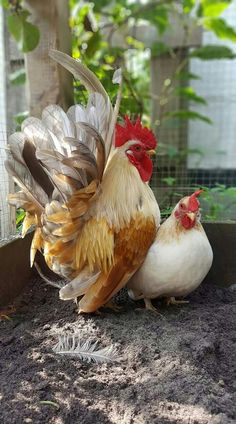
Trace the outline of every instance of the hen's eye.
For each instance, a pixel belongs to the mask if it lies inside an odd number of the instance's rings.
[[[180,209],[184,209],[185,207],[183,203],[180,203],[179,207],[180,205]]]

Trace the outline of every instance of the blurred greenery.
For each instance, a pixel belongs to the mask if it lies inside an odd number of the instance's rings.
[[[210,221],[219,221],[226,218],[231,219],[231,213],[232,209],[236,211],[236,187],[227,187],[223,184],[215,184],[214,188],[202,187],[204,189],[204,193],[202,195],[202,200],[203,198],[202,204],[204,213],[203,214],[203,219]]]
[[[114,102],[117,94],[117,86],[112,83],[112,76],[115,69],[122,66],[124,78],[123,94],[120,111],[120,117],[127,113],[134,119],[139,115],[144,123],[150,127],[153,103],[153,99],[159,103],[159,115],[155,122],[155,130],[158,134],[160,126],[171,129],[180,128],[184,122],[191,120],[202,121],[209,125],[214,124],[205,113],[200,113],[193,108],[198,104],[204,106],[203,111],[207,111],[205,98],[197,93],[191,85],[191,81],[200,77],[188,70],[189,61],[193,58],[197,60],[223,60],[235,59],[236,55],[230,47],[222,44],[223,40],[236,41],[236,30],[227,23],[222,14],[233,0],[185,0],[181,2],[174,0],[121,0],[115,1],[103,0],[89,1],[69,0],[70,14],[70,24],[72,35],[72,52],[74,57],[83,61],[99,78]],[[220,43],[191,48],[185,48],[183,58],[176,68],[171,76],[164,81],[160,96],[156,98],[150,91],[151,79],[150,60],[168,54],[175,60],[178,56],[178,50],[165,42],[165,36],[172,28],[174,16],[178,18],[178,24],[183,31],[186,40],[191,30],[190,19],[196,27],[210,31],[218,37]],[[36,47],[39,41],[40,35],[37,27],[30,22],[30,15],[22,0],[0,0],[8,16],[8,29],[16,41],[20,50],[26,53]],[[189,149],[183,146],[165,145],[163,140],[159,145],[159,154],[166,156],[169,162],[169,169],[185,164],[188,156],[192,153],[197,157],[197,165],[206,152],[199,149]],[[170,171],[170,175],[160,181],[170,190],[170,196],[166,200],[167,207],[166,211],[169,211],[180,181]],[[222,210],[214,204],[214,192],[211,188],[204,197],[209,206],[208,219],[216,219]],[[83,87],[78,82],[74,82],[75,103],[86,102],[87,94]],[[11,74],[9,78],[12,84],[22,84],[25,80],[25,74],[23,69]],[[172,110],[166,107],[174,98],[183,99],[182,106]],[[229,195],[228,189],[216,186],[218,198],[222,199],[225,191]],[[14,118],[19,126],[26,113],[21,113]]]
[[[204,186],[200,187],[202,189],[204,190],[199,199],[201,204],[201,211],[202,219],[209,222],[222,221],[226,220],[231,222],[232,218],[232,211],[236,211],[236,187],[226,187],[226,185],[217,183],[211,188]],[[181,199],[185,194],[175,192],[175,185],[176,181],[170,177],[166,178],[161,179],[170,189],[163,198],[161,204],[161,215],[162,219],[167,218],[171,213],[173,209],[173,199],[175,199],[175,202]],[[192,192],[199,188],[192,186]]]

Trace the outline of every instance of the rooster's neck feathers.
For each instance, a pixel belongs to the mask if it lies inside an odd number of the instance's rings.
[[[99,202],[96,206],[96,216],[99,218],[106,217],[109,225],[117,231],[124,227],[135,217],[136,213],[142,211],[144,217],[152,215],[159,223],[160,214],[158,206],[154,195],[151,189],[146,183],[142,182],[138,171],[129,161],[125,153],[122,149],[116,149],[106,169],[101,186],[101,193],[99,198]]]

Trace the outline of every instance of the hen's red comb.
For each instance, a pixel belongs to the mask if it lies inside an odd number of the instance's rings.
[[[189,210],[192,212],[194,212],[198,210],[199,206],[199,202],[197,198],[203,191],[204,193],[204,190],[200,189],[198,190],[197,190],[190,196],[189,201]]]
[[[125,126],[122,126],[118,124],[116,124],[116,128],[115,147],[119,147],[123,145],[125,143],[130,140],[136,140],[140,141],[144,144],[150,149],[155,149],[157,144],[157,142],[153,133],[153,132],[146,127],[142,127],[140,119],[138,117],[134,125],[131,122],[128,116],[126,114],[125,119]]]

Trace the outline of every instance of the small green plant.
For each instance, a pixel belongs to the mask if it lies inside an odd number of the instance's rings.
[[[22,209],[17,209],[16,214],[16,226],[17,232],[21,232],[22,228],[23,221],[25,217],[25,211]]]
[[[204,193],[202,195],[202,211],[203,219],[210,221],[215,221],[224,219],[232,220],[236,220],[236,187],[227,187],[223,184],[216,183],[214,188],[202,187],[204,189]]]

